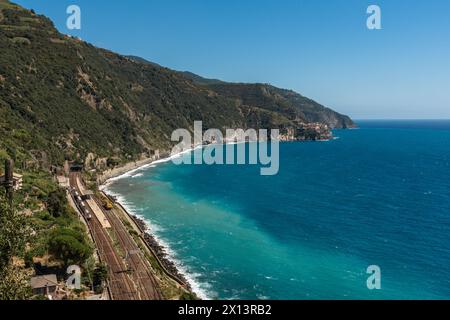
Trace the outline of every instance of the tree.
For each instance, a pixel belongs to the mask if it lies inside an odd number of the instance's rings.
[[[28,240],[31,236],[31,229],[25,217],[15,213],[14,208],[7,207],[3,191],[0,195],[0,300],[23,300],[31,297],[31,291],[28,282],[28,278],[23,270],[13,264],[13,258],[23,256],[25,250],[25,246]]]
[[[46,202],[47,206],[47,209],[52,216],[56,218],[61,216],[65,216],[68,212],[67,205],[67,200],[66,195],[64,190],[60,189],[54,191],[49,194]]]
[[[98,294],[102,292],[104,282],[107,280],[108,274],[108,273],[106,265],[102,264],[97,264],[96,268],[94,269],[93,278],[93,283],[95,290]]]
[[[9,300],[25,300],[29,299],[32,295],[31,287],[30,287],[28,274],[24,273],[22,269],[11,264],[9,264],[6,268],[0,272],[1,279],[0,280],[0,301]]]
[[[57,229],[51,234],[49,242],[49,252],[66,265],[77,264],[81,265],[87,259],[93,254],[93,250],[82,233],[68,228],[64,228],[62,229]]]

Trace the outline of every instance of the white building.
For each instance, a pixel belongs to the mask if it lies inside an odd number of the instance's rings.
[[[20,190],[22,188],[23,180],[23,176],[19,174],[14,173],[13,176],[13,189],[16,191]],[[0,185],[4,184],[5,180],[5,176],[3,175],[4,176],[0,176]]]

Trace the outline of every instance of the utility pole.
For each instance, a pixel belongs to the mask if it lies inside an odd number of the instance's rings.
[[[14,164],[12,160],[11,159],[7,159],[6,161],[5,159],[5,173],[4,178],[5,176],[4,183],[3,183],[6,190],[6,194],[10,208],[12,209],[13,207],[13,203],[14,179],[13,172]]]

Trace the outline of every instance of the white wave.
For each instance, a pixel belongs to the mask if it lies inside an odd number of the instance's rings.
[[[107,186],[116,181],[124,178],[131,177],[137,172],[145,168],[148,165],[144,165],[144,166],[139,167],[126,172],[120,175],[108,179],[100,186],[99,187],[100,190],[104,190]]]
[[[165,229],[141,214],[139,214],[145,210],[139,209],[132,203],[127,201],[125,197],[112,191],[106,186],[103,191],[109,195],[115,197],[117,201],[128,213],[133,215],[142,220],[145,224],[147,232],[152,235],[157,242],[163,249],[167,256],[168,260],[174,264],[179,272],[183,275],[190,285],[194,293],[203,300],[210,300],[217,294],[211,290],[211,286],[207,283],[204,283],[198,280],[202,275],[198,273],[191,272],[189,267],[182,262],[178,257],[178,255],[171,247],[170,242],[160,236],[160,233]]]
[[[135,178],[140,177],[144,175],[143,173],[138,173],[132,176],[131,177],[131,178]]]
[[[172,262],[189,283],[194,293],[203,300],[210,300],[217,296],[217,293],[213,291],[210,284],[200,281],[201,274],[192,272],[192,270],[178,258],[178,254],[171,248],[170,242],[160,236],[160,232],[165,231],[162,227],[154,223],[149,219],[138,212],[140,211],[145,211],[137,209],[132,203],[127,202],[124,196],[121,195],[110,190],[110,186],[115,181],[129,177],[133,177],[134,173],[149,168],[154,168],[159,164],[168,162],[185,155],[191,153],[196,150],[204,148],[206,146],[200,145],[195,147],[178,153],[166,158],[158,160],[127,172],[121,175],[109,179],[99,187],[100,190],[116,198],[117,202],[121,204],[126,211],[140,219],[146,224],[146,231],[151,234],[161,247],[163,247],[168,259]],[[243,143],[246,142],[230,142],[229,145]]]
[[[191,148],[185,150],[162,159],[153,161],[153,162],[137,167],[115,177],[110,178],[105,181],[100,187],[99,185],[99,190],[103,191],[109,185],[113,182],[126,178],[131,177],[137,172],[149,168],[153,168],[159,164],[168,162],[181,157],[185,155],[193,152],[196,150],[205,148],[208,145],[198,145],[198,146]],[[247,142],[229,142],[225,145],[231,145],[243,143]]]

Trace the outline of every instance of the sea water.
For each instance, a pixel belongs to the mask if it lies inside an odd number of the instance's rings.
[[[200,297],[212,299],[450,299],[450,121],[360,121],[358,130],[338,130],[334,132],[337,139],[326,142],[306,142],[284,143],[280,144],[280,172],[274,176],[261,176],[258,165],[174,165],[170,161],[136,171],[110,183],[107,188],[131,211],[147,220],[151,231],[166,246],[169,255],[186,275]],[[381,269],[381,290],[369,290],[367,286],[367,268],[373,264]]]

